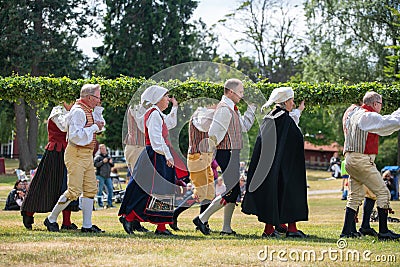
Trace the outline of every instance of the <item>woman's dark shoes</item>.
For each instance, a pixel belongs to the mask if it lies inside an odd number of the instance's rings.
[[[283,227],[279,225],[277,225],[276,227],[275,225],[275,229],[279,234],[283,234],[287,233],[287,228]]]
[[[73,222],[72,224],[68,226],[63,224],[62,223],[61,229],[64,230],[77,230],[78,228]]]
[[[23,218],[23,223],[26,229],[31,230],[32,230],[32,225],[34,222],[34,218],[33,216],[29,216],[24,213],[22,214]]]
[[[132,223],[132,227],[131,227],[133,231],[142,232],[150,232],[150,231],[141,225],[139,221],[135,220],[130,223]]]
[[[281,235],[278,231],[274,230],[274,232],[270,234],[268,234],[264,232],[263,231],[262,238],[281,238]]]
[[[370,228],[360,228],[359,230],[359,234],[360,233],[365,236],[374,236],[374,237],[378,236],[378,233],[374,230],[376,229]]]
[[[48,231],[53,232],[59,232],[59,226],[57,222],[51,223],[48,219],[47,217],[44,222],[44,225],[47,227]]]
[[[387,233],[378,233],[378,240],[399,240],[400,238],[400,234],[397,234],[393,232],[390,230],[389,229]]]
[[[93,226],[89,228],[86,228],[82,227],[81,230],[82,233],[104,233],[105,231],[100,229],[100,228],[95,225],[91,225]]]
[[[169,225],[171,229],[173,229],[175,231],[180,231],[179,227],[178,229],[177,220],[175,219],[173,219],[173,223]]]
[[[163,231],[155,230],[155,234],[158,235],[173,236],[173,235],[170,231],[166,229],[166,230]]]
[[[300,230],[296,231],[298,232],[286,232],[286,237],[297,238],[308,238],[309,236],[305,234]]]
[[[119,220],[123,226],[124,229],[126,233],[131,234],[133,234],[132,226],[132,222],[128,222],[125,217],[121,216],[120,218],[119,216]]]

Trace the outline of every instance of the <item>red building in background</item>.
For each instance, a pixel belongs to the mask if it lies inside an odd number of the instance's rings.
[[[339,145],[339,144],[335,142],[329,145],[315,145],[305,140],[304,144],[306,167],[306,168],[313,169],[321,169],[326,170],[328,169],[330,160],[333,155],[334,152],[339,152],[343,150],[343,147]]]

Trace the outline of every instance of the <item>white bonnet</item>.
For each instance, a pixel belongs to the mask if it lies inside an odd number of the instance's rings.
[[[262,109],[267,108],[274,103],[281,103],[286,101],[294,97],[294,92],[292,88],[293,87],[280,87],[273,90],[268,100],[262,107]]]
[[[151,103],[152,104],[157,104],[168,91],[169,90],[165,88],[157,85],[153,85],[149,87],[142,93],[141,98],[141,102],[142,106],[143,104],[147,105]]]

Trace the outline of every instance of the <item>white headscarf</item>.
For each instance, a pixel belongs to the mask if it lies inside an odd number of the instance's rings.
[[[168,91],[169,90],[165,88],[157,85],[153,85],[149,87],[142,93],[141,98],[141,104],[147,105],[151,103],[152,104],[157,104]]]
[[[280,87],[273,90],[267,102],[263,105],[261,109],[268,108],[271,104],[276,103],[282,103],[294,97],[294,92],[292,88],[290,87]]]

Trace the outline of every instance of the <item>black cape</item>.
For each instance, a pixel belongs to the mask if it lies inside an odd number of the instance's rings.
[[[242,205],[242,212],[249,214],[257,215],[259,221],[275,225],[308,220],[307,190],[303,135],[287,111],[278,107],[265,117],[255,144],[247,176],[246,191]]]

